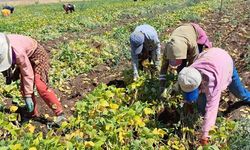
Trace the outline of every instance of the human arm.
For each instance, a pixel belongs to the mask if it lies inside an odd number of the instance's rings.
[[[159,70],[160,66],[160,62],[161,52],[161,47],[160,43],[161,42],[157,43],[156,53],[156,57],[155,64],[156,68],[158,68]]]
[[[31,97],[31,96],[34,91],[33,89],[34,85],[34,74],[33,69],[30,62],[28,56],[24,53],[20,53],[22,54],[18,54],[16,58],[16,63],[18,66],[19,67],[22,80],[21,81],[24,87],[23,88],[23,92],[25,97]]]
[[[187,56],[186,65],[189,66],[193,64],[193,63],[197,58],[199,54],[199,49],[197,44],[195,43],[196,44],[192,43],[194,44],[190,44],[190,46],[187,51]]]
[[[131,57],[132,61],[133,75],[134,80],[136,80],[139,76],[138,71],[138,67],[139,61],[138,63],[139,59],[138,61],[138,55],[134,54],[133,50],[131,50]]]
[[[152,52],[151,54],[153,55],[151,56],[154,63],[154,66],[157,71],[160,71],[160,62],[161,52],[161,48],[160,43],[156,43],[156,47]]]
[[[212,89],[211,85],[209,85],[207,86],[208,90],[206,93],[207,102],[206,105],[205,110],[205,114],[202,126],[202,132],[201,139],[204,139],[209,137],[209,132],[211,129],[215,124],[219,107],[220,98],[221,94],[221,91],[212,91]]]
[[[166,76],[169,64],[169,61],[166,56],[166,49],[164,49],[162,60],[162,64],[161,66],[159,79],[160,83],[160,92],[161,94],[164,90],[166,85]]]

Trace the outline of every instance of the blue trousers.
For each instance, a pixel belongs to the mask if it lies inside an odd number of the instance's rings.
[[[239,76],[235,67],[234,66],[233,71],[232,81],[231,84],[229,86],[229,91],[233,93],[236,97],[244,101],[246,101],[250,102],[250,93],[244,86],[241,82]]]
[[[234,66],[233,71],[232,81],[228,87],[230,92],[233,93],[234,96],[244,101],[250,102],[250,93],[244,86],[241,82],[239,76],[237,72],[237,70]],[[200,94],[197,102],[198,106],[198,111],[203,114],[205,114],[206,100],[207,102],[206,97],[204,93]]]

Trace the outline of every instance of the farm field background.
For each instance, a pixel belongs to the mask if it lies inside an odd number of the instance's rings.
[[[219,14],[220,0],[148,0],[135,2],[127,0],[95,0],[97,1],[73,2],[76,6],[76,12],[69,14],[64,14],[61,3],[24,6],[17,6],[14,14],[8,17],[0,19],[0,32],[21,34],[28,35],[40,41],[49,53],[51,61],[50,81],[62,103],[69,121],[64,123],[60,128],[51,127],[49,123],[53,115],[41,99],[37,99],[40,107],[41,118],[26,122],[22,120],[19,110],[15,110],[16,106],[20,107],[24,105],[17,87],[18,82],[8,86],[3,85],[4,79],[0,78],[0,100],[1,104],[0,121],[0,149],[111,149],[202,149],[198,144],[198,135],[201,121],[196,112],[192,115],[183,113],[182,98],[180,94],[170,95],[164,100],[160,101],[157,99],[158,83],[157,77],[150,78],[150,74],[141,72],[141,78],[136,82],[131,82],[129,35],[137,25],[147,23],[155,27],[160,35],[161,42],[164,43],[173,29],[180,24],[191,21],[200,23],[207,32],[216,46],[224,48],[233,56],[245,83],[249,86],[249,62],[248,53],[250,48],[249,41],[249,14],[250,9],[249,1],[239,0],[229,0],[223,3],[223,10]],[[236,101],[234,97],[225,92],[222,98],[221,107],[216,126],[212,132],[211,145],[205,148],[210,149],[249,149],[250,130],[249,119],[250,107],[244,106],[237,108],[231,108],[229,104]],[[169,75],[168,89],[170,94],[176,76]]]
[[[0,4],[3,5],[11,5],[15,6],[20,5],[26,5],[37,4],[41,4],[54,3],[63,2],[67,3],[65,2],[78,1],[76,0],[0,0]],[[81,1],[79,0],[77,0],[79,1]],[[82,1],[84,0],[81,0]]]

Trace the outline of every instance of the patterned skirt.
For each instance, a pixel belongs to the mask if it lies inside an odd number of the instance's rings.
[[[45,83],[48,84],[49,80],[49,79],[48,75],[50,66],[49,63],[49,57],[46,51],[43,46],[42,47],[39,43],[37,47],[37,48],[29,59],[33,68],[35,74],[39,74],[41,76],[41,80]]]

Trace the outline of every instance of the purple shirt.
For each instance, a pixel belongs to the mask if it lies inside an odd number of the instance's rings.
[[[191,66],[195,68],[201,73],[202,77],[202,82],[200,88],[201,92],[206,94],[207,101],[205,111],[206,111],[202,128],[203,137],[208,137],[209,129],[210,131],[211,127],[215,125],[217,115],[218,111],[220,98],[221,96],[221,92],[226,89],[229,84],[230,84],[232,80],[233,68],[233,61],[229,54],[226,51],[219,48],[211,48],[199,54],[195,61]]]

